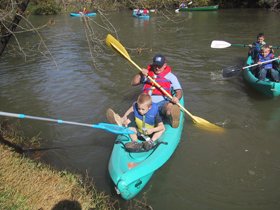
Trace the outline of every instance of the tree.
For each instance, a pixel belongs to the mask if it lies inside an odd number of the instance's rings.
[[[30,1],[31,0],[24,0],[20,1],[16,0],[16,6],[14,6],[14,1],[11,1],[7,3],[5,3],[1,5],[0,16],[1,16],[0,23],[1,30],[0,31],[1,32],[0,37],[0,56],[2,55],[11,37],[14,36],[14,32],[16,29],[23,16],[26,9]]]

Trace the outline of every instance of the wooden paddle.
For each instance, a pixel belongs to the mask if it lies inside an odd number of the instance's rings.
[[[176,104],[186,113],[191,117],[193,121],[197,126],[207,130],[219,132],[223,132],[224,130],[223,128],[211,123],[206,120],[199,117],[193,115],[179,103]],[[130,57],[128,53],[121,43],[112,36],[113,35],[108,34],[106,38],[106,44],[111,47],[117,51],[125,58],[135,66],[138,70],[142,72],[142,70]],[[171,99],[172,99],[172,96],[157,83],[154,79],[149,76],[148,75],[148,79],[153,82],[154,85],[158,88],[167,96]]]
[[[225,77],[225,78],[237,76],[241,71],[247,68],[248,68],[264,64],[272,62],[279,59],[280,58],[276,58],[269,60],[259,63],[260,64],[256,63],[248,66],[245,66],[241,68],[230,68],[224,69],[222,73],[223,77]]]
[[[43,117],[32,116],[23,114],[20,114],[5,112],[0,111],[0,116],[13,117],[23,119],[30,119],[43,121],[54,122],[61,124],[69,124],[73,125],[84,126],[94,128],[102,129],[108,131],[112,133],[119,134],[132,134],[135,132],[127,128],[113,124],[104,123],[92,124],[79,123],[77,122],[67,121],[56,119],[47,118]]]
[[[220,49],[227,48],[231,46],[242,47],[248,47],[251,45],[245,44],[232,44],[228,42],[224,41],[217,40],[213,40],[211,43],[211,48]],[[280,49],[280,46],[271,46],[271,48],[276,49]]]

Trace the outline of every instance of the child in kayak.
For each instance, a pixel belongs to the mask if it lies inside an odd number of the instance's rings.
[[[155,143],[160,137],[164,133],[165,129],[162,119],[159,113],[158,107],[154,102],[153,104],[151,96],[145,93],[141,93],[138,98],[136,102],[134,102],[132,106],[127,110],[123,118],[118,118],[116,114],[110,109],[107,110],[107,117],[109,122],[118,124],[120,125],[129,126],[129,129],[133,130],[136,134],[129,134],[132,141],[131,143],[127,143],[126,146],[137,147],[142,147],[146,150],[152,149],[155,145]],[[137,143],[137,139],[146,140],[141,144]]]
[[[256,58],[261,51],[262,46],[264,46],[266,44],[264,40],[265,40],[265,38],[264,33],[259,33],[257,36],[257,41],[253,43],[250,46],[249,44],[250,49],[248,53],[249,56],[252,56],[253,59],[257,59]]]
[[[260,80],[264,80],[268,77],[266,76],[269,75],[270,79],[275,82],[279,82],[279,72],[273,68],[273,63],[271,62],[263,64],[259,67],[258,75],[258,77]],[[271,51],[270,47],[268,45],[264,45],[261,49],[261,51],[258,55],[256,60],[258,64],[261,64],[261,62],[270,61],[268,60],[274,59],[274,55]],[[279,58],[280,60],[280,55]]]

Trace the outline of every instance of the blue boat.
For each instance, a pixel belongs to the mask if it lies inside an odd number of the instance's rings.
[[[180,141],[184,123],[184,114],[181,110],[180,117],[180,122],[178,128],[172,128],[166,121],[164,124],[166,129],[164,133],[158,141],[158,145],[153,149],[145,152],[141,152],[137,153],[133,152],[129,152],[124,148],[123,144],[130,142],[132,142],[128,135],[119,135],[116,140],[110,158],[108,167],[110,176],[114,183],[117,193],[120,194],[123,199],[127,200],[131,199],[137,195],[144,187],[151,178],[155,171],[157,170],[167,162],[174,152],[178,145]],[[183,98],[181,98],[180,103],[184,106]]]
[[[71,11],[70,16],[77,17],[85,16],[90,17],[96,16],[96,13],[92,12],[87,13],[85,14],[81,12],[72,12]]]
[[[134,9],[132,15],[134,17],[141,19],[148,20],[150,17],[150,15],[141,13],[139,14],[137,9]]]
[[[264,95],[271,97],[279,96],[280,94],[280,83],[275,82],[271,81],[267,78],[266,80],[259,80],[253,73],[251,68],[246,68],[242,71],[242,75],[244,79],[246,82],[247,83],[256,90]],[[250,55],[247,59],[246,64],[249,65],[251,65],[255,63]],[[278,62],[279,64],[279,59]],[[280,69],[278,69],[279,70],[280,72]]]

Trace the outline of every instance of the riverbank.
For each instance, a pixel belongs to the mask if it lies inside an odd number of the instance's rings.
[[[65,171],[57,171],[47,166],[24,157],[12,151],[7,146],[0,145],[0,209],[61,209],[65,209],[59,207],[68,207],[68,209],[107,209],[114,209],[108,196],[101,192],[97,192],[90,182],[86,183],[82,178],[77,175],[72,174]]]
[[[29,10],[32,14],[41,15],[52,15],[62,13],[79,12],[85,8],[89,11],[119,11],[124,9],[128,9],[143,8],[160,10],[165,9],[177,9],[182,1],[174,0],[155,0],[151,1],[141,0],[134,1],[130,0],[126,1],[99,0],[91,1],[79,1],[75,0],[67,1],[63,1],[47,0],[43,2],[39,1],[31,2],[28,7],[28,12]],[[247,1],[237,2],[217,0],[198,0],[194,1],[189,2],[190,7],[195,7],[208,6],[219,5],[219,8],[270,8],[273,10],[277,10],[278,7],[277,4],[269,3],[261,1]]]
[[[42,163],[31,159],[25,155],[29,149],[23,149],[31,146],[36,147],[36,137],[28,139],[22,136],[17,128],[6,122],[1,122],[0,125],[0,209],[11,209],[15,210],[30,209],[52,209],[54,210],[67,208],[72,210],[89,209],[113,210],[115,208],[112,203],[117,203],[109,196],[102,192],[98,192],[88,177],[83,177],[80,175],[70,173],[66,171],[60,171],[52,169],[51,167]],[[22,143],[24,139],[25,144]]]
[[[96,191],[91,183],[87,182],[77,175],[72,174],[65,171],[57,171],[39,162],[36,162],[16,153],[6,146],[0,145],[0,209],[12,209],[16,210],[29,209],[65,209],[64,207],[75,210],[76,209],[114,209],[108,195]]]

